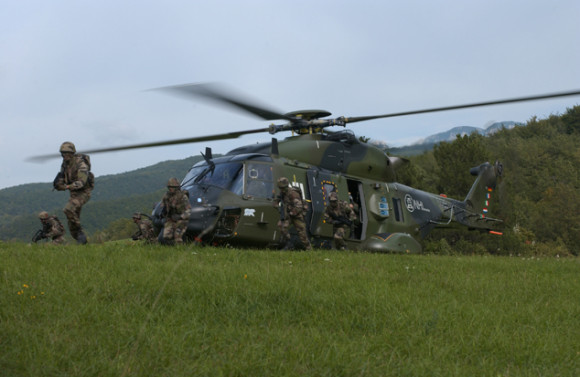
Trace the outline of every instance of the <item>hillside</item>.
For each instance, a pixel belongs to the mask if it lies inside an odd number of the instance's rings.
[[[440,143],[409,157],[410,163],[398,171],[398,182],[425,191],[445,194],[458,199],[463,199],[474,181],[468,169],[483,162],[499,160],[503,163],[504,178],[493,194],[490,204],[490,212],[505,222],[504,237],[493,237],[464,229],[436,229],[425,242],[425,251],[443,253],[455,252],[528,253],[559,255],[580,254],[580,109],[577,105],[561,116],[553,115],[546,119],[532,118],[525,127],[503,128],[484,138],[479,132],[456,136],[453,141]],[[82,218],[89,236],[106,229],[111,234],[124,225],[134,211],[149,212],[153,204],[162,197],[168,177],[174,176],[181,178],[195,162],[201,160],[201,156],[175,161],[167,161],[128,173],[97,177],[93,199],[84,207]],[[37,183],[0,190],[0,240],[28,240],[40,225],[36,216],[40,210],[46,210],[63,218],[62,209],[67,200],[66,193],[52,191],[49,183]],[[388,153],[397,154],[394,148]]]
[[[174,176],[181,179],[193,164],[201,160],[201,155],[180,160],[165,161],[154,165],[133,171],[120,174],[97,176],[91,200],[83,207],[82,222],[89,234],[104,228],[113,221],[120,218],[128,218],[136,211],[150,212],[154,203],[160,200],[165,190],[167,179]],[[68,192],[52,191],[52,183],[35,183],[16,186],[0,190],[0,200],[2,204],[0,212],[0,240],[28,240],[41,225],[36,215],[43,210],[56,215],[62,220],[66,220],[62,210],[68,198]]]
[[[487,137],[474,133],[470,135],[458,136],[451,142],[443,142],[434,146],[433,151],[410,157],[411,163],[399,173],[399,181],[407,185],[431,192],[442,193],[460,199],[467,193],[473,181],[468,172],[470,168],[482,162],[499,160],[503,163],[504,179],[492,195],[491,213],[505,221],[504,236],[495,238],[464,230],[451,231],[447,229],[434,231],[428,240],[438,244],[442,249],[450,251],[449,246],[461,245],[466,251],[476,243],[482,245],[490,252],[516,254],[531,250],[540,250],[551,255],[572,253],[580,255],[580,148],[580,106],[574,106],[561,116],[553,115],[546,119],[533,118],[523,127],[501,130]]]

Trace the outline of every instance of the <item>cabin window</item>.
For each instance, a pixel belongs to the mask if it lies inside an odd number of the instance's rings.
[[[221,164],[195,166],[189,171],[182,183],[182,188],[186,189],[192,186],[193,184],[213,186],[229,190],[233,192],[241,195],[243,186],[242,171],[242,163],[223,163]]]
[[[248,163],[246,166],[246,182],[245,193],[248,197],[272,199],[274,196],[273,174],[271,165],[256,163]]]
[[[396,221],[400,222],[403,221],[403,215],[401,201],[399,198],[393,198],[393,209],[395,216]]]
[[[334,192],[338,193],[336,187],[333,182],[325,181],[321,181],[323,193],[324,194],[325,206],[329,206],[328,198],[329,200],[330,193]]]

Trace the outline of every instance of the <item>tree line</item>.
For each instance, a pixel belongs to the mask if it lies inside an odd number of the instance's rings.
[[[485,161],[493,162],[498,159],[504,166],[504,176],[493,194],[490,213],[504,221],[504,234],[500,238],[460,229],[435,230],[425,241],[426,250],[446,253],[483,252],[503,254],[579,255],[580,244],[580,105],[568,109],[564,115],[553,115],[545,119],[531,118],[526,125],[500,131],[486,138],[478,134],[459,136],[452,142],[438,144],[430,151],[410,158],[411,162],[400,174],[399,179],[402,183],[428,191],[447,195],[462,200],[471,186],[474,178],[469,173],[469,169]]]
[[[574,106],[561,115],[553,115],[545,119],[531,118],[526,125],[500,131],[490,136],[482,136],[476,133],[466,136],[457,136],[454,141],[437,144],[431,150],[409,157],[410,163],[398,171],[398,182],[429,192],[440,193],[458,199],[464,199],[475,178],[469,174],[470,168],[485,162],[501,161],[504,168],[504,176],[493,194],[490,210],[491,215],[504,221],[503,236],[495,236],[467,230],[463,227],[436,229],[424,240],[424,251],[436,253],[482,253],[524,255],[536,254],[551,255],[579,255],[580,244],[580,106]],[[91,201],[83,208],[82,221],[91,239],[104,241],[125,238],[135,229],[130,217],[134,211],[150,213],[153,205],[162,198],[168,177],[182,178],[191,166],[202,159],[199,155],[182,160],[162,162],[152,166],[127,173],[98,177]],[[28,241],[40,224],[37,218],[38,211],[45,210],[63,218],[62,209],[67,199],[67,193],[51,191],[52,185],[48,183],[35,183],[0,190],[0,240],[13,240]]]

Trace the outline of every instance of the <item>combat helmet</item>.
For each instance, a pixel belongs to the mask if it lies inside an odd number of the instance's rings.
[[[60,153],[76,153],[76,149],[74,144],[72,142],[66,141],[67,142],[63,142],[60,147]]]
[[[285,188],[287,188],[289,186],[289,182],[287,178],[286,177],[282,177],[278,179],[277,184],[280,189]]]
[[[336,192],[331,192],[329,196],[329,201],[332,202],[337,202],[338,200],[338,196]]]
[[[49,218],[49,216],[48,212],[44,211],[43,211],[39,213],[38,218],[41,220],[45,220]]]
[[[179,182],[176,177],[175,179],[174,176],[172,179],[171,177],[168,181],[167,187],[171,188],[172,187],[179,188],[181,187]]]
[[[134,219],[141,219],[141,213],[139,212],[135,212],[132,217]]]

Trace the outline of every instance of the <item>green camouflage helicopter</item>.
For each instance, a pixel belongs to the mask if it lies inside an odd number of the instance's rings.
[[[274,204],[277,193],[277,178],[287,177],[291,185],[299,190],[308,208],[306,222],[313,247],[328,248],[332,244],[333,234],[332,225],[325,223],[323,215],[331,192],[336,192],[340,200],[350,203],[356,212],[357,218],[351,225],[346,247],[351,250],[416,253],[421,252],[420,240],[436,227],[447,226],[453,221],[473,229],[497,233],[503,221],[488,216],[489,199],[502,176],[502,164],[485,162],[469,171],[474,177],[474,184],[462,201],[412,188],[396,182],[396,170],[408,161],[401,158],[388,156],[384,151],[370,144],[361,142],[350,129],[329,133],[326,128],[334,126],[344,127],[348,123],[399,116],[578,95],[580,91],[558,93],[373,116],[326,118],[332,114],[323,110],[303,110],[283,114],[237,97],[213,84],[188,84],[157,89],[176,94],[206,99],[237,108],[266,120],[284,120],[288,123],[264,128],[168,141],[91,150],[83,153],[95,153],[236,138],[242,135],[267,132],[273,134],[289,130],[293,135],[280,141],[275,138],[270,142],[239,147],[222,156],[214,158],[209,147],[203,155],[205,160],[193,165],[180,185],[189,195],[192,211],[184,239],[206,244],[251,247],[281,248],[280,233],[277,226],[281,213]],[[153,222],[158,230],[164,226],[163,207],[158,203],[152,213]]]

